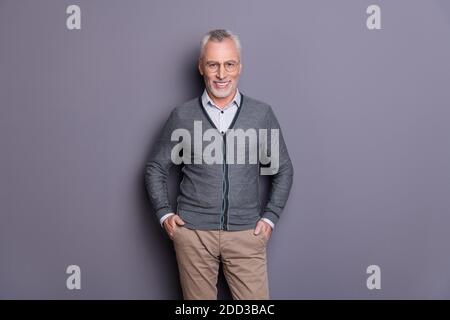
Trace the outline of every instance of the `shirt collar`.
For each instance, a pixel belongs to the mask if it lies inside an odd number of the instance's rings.
[[[206,105],[212,106],[218,108],[214,103],[208,94],[206,88],[203,93],[201,98],[204,106],[208,106]],[[238,108],[240,105],[241,99],[241,95],[238,89],[237,89],[234,97],[230,104],[225,108],[228,108],[233,102]]]

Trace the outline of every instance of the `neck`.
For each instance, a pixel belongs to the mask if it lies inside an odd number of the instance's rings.
[[[222,98],[215,97],[212,93],[207,90],[207,92],[209,96],[216,106],[217,106],[222,109],[230,103],[236,95],[237,89],[235,89],[233,93],[226,97]]]

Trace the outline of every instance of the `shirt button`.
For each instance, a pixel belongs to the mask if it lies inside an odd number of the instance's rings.
[[[222,134],[224,134],[224,131],[221,131]]]
[[[225,111],[221,111],[222,115],[224,112]]]

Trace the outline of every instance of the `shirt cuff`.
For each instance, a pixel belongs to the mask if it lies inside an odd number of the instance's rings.
[[[161,227],[163,227],[163,225],[164,221],[172,215],[174,215],[174,213],[168,213],[163,216],[162,217],[160,220]]]
[[[270,220],[266,218],[262,218],[260,219],[266,222],[271,226],[272,230],[274,229],[274,223]]]

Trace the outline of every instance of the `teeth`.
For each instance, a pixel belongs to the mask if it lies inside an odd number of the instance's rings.
[[[216,82],[216,85],[220,87],[224,87],[228,85],[229,82]]]

